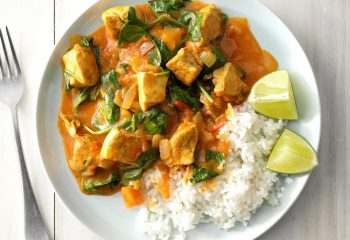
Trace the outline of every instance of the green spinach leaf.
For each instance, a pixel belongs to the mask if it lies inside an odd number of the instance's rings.
[[[214,171],[199,167],[197,165],[193,165],[193,174],[191,178],[190,177],[190,181],[193,185],[194,184],[210,179],[215,177],[219,175],[216,171],[215,173]]]
[[[179,21],[183,23],[183,24],[187,26],[188,32],[190,36],[192,41],[199,41],[201,37],[201,32],[200,27],[202,23],[203,19],[203,18],[201,15],[197,15],[195,12],[191,11],[185,11],[180,17]]]
[[[206,151],[206,158],[207,162],[209,160],[213,160],[219,163],[221,163],[225,161],[225,154],[222,152],[217,151],[210,149]]]
[[[101,80],[102,84],[102,89],[105,93],[104,100],[100,107],[94,116],[92,120],[92,125],[101,130],[105,130],[113,124],[119,119],[120,114],[120,110],[118,106],[114,103],[114,99],[116,90],[120,89],[121,87],[118,80],[118,73],[111,69],[103,76]]]
[[[113,98],[114,97],[115,91],[122,88],[118,80],[119,75],[115,70],[111,69],[103,76],[101,80],[102,84],[102,88],[106,94],[113,94]]]
[[[100,187],[104,186],[108,186],[112,188],[114,188],[120,183],[121,179],[119,173],[116,171],[112,173],[107,179],[95,181],[88,180],[84,182],[84,187],[85,191],[92,192],[90,191],[95,191]]]
[[[124,174],[122,178],[124,180],[122,180],[125,186],[128,182],[131,181],[139,179],[142,175],[143,171],[152,166],[153,163],[160,158],[160,155],[158,150],[154,148],[150,148],[145,152],[141,153],[137,158],[136,161],[136,165],[130,166]]]
[[[171,77],[171,82],[168,87],[168,91],[170,94],[170,100],[172,105],[177,101],[183,102],[184,103],[191,107],[195,112],[199,111],[199,110],[202,105],[200,101],[199,102],[199,97],[195,90],[193,86],[189,87],[185,86],[178,81],[179,80],[174,80],[174,76],[172,74]]]
[[[210,103],[214,103],[214,100],[210,94],[204,86],[202,82],[199,80],[196,81],[198,87],[199,87],[200,90],[208,100]]]
[[[152,49],[148,54],[153,65],[158,66],[165,65],[169,60],[172,54],[172,52],[168,49],[166,45],[161,39],[153,37],[154,36],[149,35],[150,40],[152,41],[155,47],[155,48]]]
[[[166,13],[170,14],[172,12],[170,11],[175,11],[179,10],[184,7],[186,2],[191,2],[191,0],[149,0],[148,3],[153,11],[156,15],[162,13]]]
[[[144,128],[147,133],[152,135],[159,134],[164,134],[166,133],[167,123],[167,113],[157,107],[154,107],[144,113],[144,119],[145,117],[144,124]]]
[[[89,90],[88,88],[84,88],[79,90],[80,92],[78,96],[75,100],[73,106],[73,111],[76,115],[78,111],[78,108],[84,101],[88,99],[89,95]]]
[[[144,170],[150,167],[154,162],[160,158],[159,152],[157,149],[153,148],[149,148],[147,151],[142,153],[138,156],[136,160],[136,165],[137,163],[138,167],[143,169]]]

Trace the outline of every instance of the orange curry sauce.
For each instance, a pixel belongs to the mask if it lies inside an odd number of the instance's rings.
[[[247,18],[228,18],[224,35],[220,41],[219,46],[226,56],[235,66],[239,66],[246,71],[246,79],[249,89],[262,76],[277,69],[278,64],[272,55],[261,48],[250,30]],[[129,74],[121,74],[118,79],[122,85],[126,86],[132,81],[131,74],[135,73],[134,69],[139,69],[145,66],[147,62],[142,56],[142,52],[147,46],[147,39],[142,39],[137,42],[126,44],[122,49],[118,49],[115,40],[109,39],[105,31],[105,27],[102,27],[88,37],[94,38],[94,45],[99,47],[100,53],[100,61],[104,74],[111,68],[115,68],[119,63],[128,62],[132,67]],[[227,104],[220,110],[222,116],[213,121],[208,121],[203,127],[214,135],[214,140],[204,146],[199,147],[204,149],[209,147],[228,154],[229,144],[215,138],[218,131],[224,124],[226,120],[224,116]],[[92,128],[91,120],[99,106],[101,100],[95,101],[85,101],[79,108],[77,118],[82,124]],[[185,108],[180,112],[169,109],[167,137],[169,138],[182,120],[188,118],[192,118],[193,112]],[[63,89],[60,111],[64,115],[75,116],[72,110],[74,101],[79,93],[77,90],[73,90],[67,91]],[[63,141],[66,153],[67,161],[71,161],[73,154],[74,138],[70,136],[63,122],[59,120],[58,125]],[[170,197],[168,182],[169,170],[159,160],[156,164],[160,168],[162,175],[158,188],[165,199]],[[156,18],[147,4],[135,6],[138,15],[144,22],[150,22]],[[116,165],[108,169],[97,168],[95,174],[88,178],[95,179],[101,179],[105,178],[120,166]],[[79,134],[88,134],[97,141],[96,147],[98,152],[100,150],[106,135],[95,135],[89,134],[84,128],[80,128]],[[195,1],[185,7],[189,10],[198,10],[207,4]],[[108,195],[112,194],[120,190],[120,188],[111,189],[107,187],[103,187],[96,193]],[[127,198],[132,198],[132,194],[137,195],[130,189],[125,188],[123,192]],[[83,179],[80,173],[73,170],[72,172],[80,185]],[[149,141],[140,142],[140,148],[143,149],[150,145]],[[129,112],[121,111],[121,119],[125,118],[130,116]],[[71,43],[72,44],[79,42],[81,38],[73,37]],[[136,205],[141,203],[142,195],[138,201],[133,201],[129,199],[128,202],[132,201]],[[137,60],[133,60],[135,56],[141,56]],[[161,107],[168,108],[165,102]],[[157,35],[157,29],[153,30],[155,35]],[[201,135],[199,141],[199,145],[201,144]],[[189,169],[183,168],[184,172]]]

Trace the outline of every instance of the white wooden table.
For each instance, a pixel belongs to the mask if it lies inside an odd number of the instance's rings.
[[[346,227],[350,221],[350,70],[350,0],[261,0],[275,12],[287,24],[298,39],[308,55],[316,75],[322,103],[322,137],[319,154],[321,165],[313,173],[303,193],[296,203],[280,222],[260,239],[292,239],[297,240],[308,239],[350,239],[350,227]],[[55,42],[74,19],[97,0],[0,0],[0,26],[2,30],[7,24],[11,31],[24,73],[25,83],[25,94],[19,107],[20,125],[26,159],[34,189],[43,215],[48,226],[52,239],[100,239],[71,215],[54,193],[43,170],[35,138],[35,115],[36,97],[41,76],[47,58]],[[22,190],[10,116],[5,106],[0,106],[0,239],[23,239],[23,215]],[[23,128],[25,122],[29,127]]]

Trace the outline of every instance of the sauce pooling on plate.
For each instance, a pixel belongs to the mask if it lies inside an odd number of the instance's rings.
[[[137,5],[133,7],[119,6],[106,10],[102,15],[104,26],[88,36],[71,36],[70,48],[62,58],[63,76],[61,108],[58,118],[58,127],[62,137],[69,166],[82,191],[87,194],[96,194],[109,195],[121,190],[127,207],[132,207],[143,203],[140,178],[147,169],[155,167],[163,174],[158,189],[166,200],[170,198],[169,187],[167,183],[168,176],[178,171],[186,172],[186,180],[194,184],[205,180],[209,186],[224,170],[224,162],[229,150],[229,144],[218,134],[226,122],[225,112],[245,101],[253,84],[262,76],[277,69],[278,64],[272,55],[261,48],[253,35],[245,18],[229,18],[214,5],[196,1],[166,12],[149,4]]]

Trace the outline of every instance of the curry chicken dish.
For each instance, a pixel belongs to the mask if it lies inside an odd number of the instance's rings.
[[[260,47],[249,27],[247,19],[238,17],[229,17],[213,4],[184,0],[166,1],[152,0],[145,4],[133,6],[117,6],[104,11],[102,15],[103,26],[90,35],[75,35],[70,38],[70,48],[62,58],[63,77],[61,106],[58,118],[58,125],[63,141],[68,164],[82,192],[88,194],[110,195],[121,191],[126,207],[138,206],[144,202],[144,194],[142,190],[142,177],[149,169],[156,168],[162,173],[157,187],[164,199],[172,198],[168,180],[169,176],[182,171],[185,180],[193,184],[203,182],[212,183],[225,169],[225,158],[229,154],[230,142],[217,136],[227,120],[226,112],[245,101],[253,84],[261,77],[276,70],[278,66],[277,62],[271,54]]]

